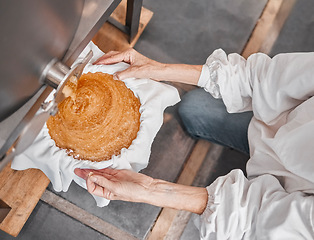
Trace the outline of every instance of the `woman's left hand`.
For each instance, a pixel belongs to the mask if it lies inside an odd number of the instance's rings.
[[[131,48],[122,52],[115,51],[111,51],[101,57],[92,64],[98,65],[103,64],[107,65],[116,63],[121,62],[125,62],[131,65],[123,71],[117,72],[113,75],[116,80],[122,80],[133,77],[136,78],[149,78],[158,81],[166,81],[186,83],[188,84],[197,85],[202,69],[202,65],[173,64],[169,64],[161,63],[146,57],[138,52],[132,48]]]
[[[124,79],[133,77],[138,78],[150,78],[158,81],[164,79],[159,79],[160,75],[160,72],[164,71],[166,65],[153,60],[141,54],[132,48],[126,50],[121,52],[115,51],[111,51],[107,53],[95,61],[93,64],[98,65],[104,64],[105,65],[123,62],[130,64],[130,67],[122,71],[117,72],[114,74],[114,78],[120,80],[124,80]]]

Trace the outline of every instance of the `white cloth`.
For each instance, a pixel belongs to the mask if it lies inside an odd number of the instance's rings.
[[[314,53],[297,53],[281,54],[271,58],[264,54],[259,53],[251,56],[246,60],[238,54],[227,55],[223,50],[219,49],[212,53],[203,68],[198,84],[206,90],[216,96],[221,96],[229,112],[239,112],[253,110],[254,116],[249,124],[248,135],[250,150],[250,159],[247,164],[247,179],[240,170],[234,170],[225,176],[219,178],[207,188],[209,195],[207,208],[198,220],[201,235],[201,239],[268,239],[314,239],[314,121]]]
[[[41,170],[47,175],[56,191],[67,191],[73,179],[80,186],[86,189],[86,185],[85,181],[74,174],[74,168],[81,168],[100,169],[108,167],[119,169],[131,169],[135,171],[139,171],[147,166],[150,155],[151,145],[163,122],[163,113],[166,107],[176,104],[180,99],[177,89],[169,85],[158,82],[148,79],[137,79],[131,78],[124,81],[127,87],[131,89],[140,100],[141,104],[140,110],[141,114],[140,123],[140,128],[137,137],[132,143],[128,149],[123,148],[119,156],[113,156],[111,160],[100,162],[96,162],[77,160],[67,155],[65,151],[56,147],[54,141],[50,138],[46,125],[42,130],[31,146],[23,153],[15,157],[12,163],[11,168],[18,170],[22,170],[30,168],[36,168]],[[83,73],[90,72],[103,72],[111,74],[117,71],[120,71],[128,67],[128,64],[122,63],[111,65],[92,65],[91,63],[104,54],[91,42],[84,50],[75,63],[81,61],[84,56],[92,49],[94,56],[84,69]],[[99,207],[105,206],[110,202],[106,199],[93,196]]]

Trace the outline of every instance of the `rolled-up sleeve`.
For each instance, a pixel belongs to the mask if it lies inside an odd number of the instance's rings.
[[[312,81],[314,74],[313,61],[314,63],[314,53],[291,53],[279,54],[272,58],[265,54],[261,53],[252,54],[247,60],[238,54],[234,53],[228,55],[221,49],[216,49],[208,58],[204,65],[198,82],[198,86],[202,87],[216,98],[222,98],[226,106],[228,112],[233,113],[253,110],[258,119],[261,115],[261,120],[270,121],[278,116],[282,112],[286,111],[296,106],[306,99],[314,94],[314,81]]]
[[[227,108],[228,112],[240,112],[245,111],[252,110],[251,104],[252,88],[250,81],[250,74],[246,66],[246,60],[241,56],[235,53],[228,55],[221,49],[217,49],[209,56],[206,62],[203,66],[201,74],[198,82],[198,86],[202,87],[211,94],[214,98],[222,98]]]
[[[314,196],[308,195],[301,192],[287,193],[280,184],[277,178],[271,175],[263,175],[249,181],[243,174],[241,170],[234,170],[225,176],[218,178],[214,183],[207,187],[208,195],[208,203],[204,212],[199,218],[199,227],[201,239],[234,239],[263,239],[267,240],[276,239],[314,239],[313,225],[314,217]]]

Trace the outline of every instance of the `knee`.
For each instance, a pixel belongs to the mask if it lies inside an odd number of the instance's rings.
[[[191,99],[186,97],[186,95],[184,95],[181,100],[179,104],[178,105],[178,111],[179,115],[182,120],[188,119],[192,118],[191,117],[194,113],[193,108],[194,110],[194,106],[198,103],[196,103],[192,100]]]
[[[199,111],[198,110],[200,107],[200,100],[196,94],[189,92],[183,96],[181,102],[179,103],[178,110],[179,115],[182,120],[184,125],[186,126],[186,124],[194,122],[193,119],[199,115]]]
[[[195,122],[194,116],[197,115],[193,109],[194,109],[192,103],[183,99],[182,99],[178,107],[178,113],[180,117],[183,127],[187,132],[187,133],[193,137],[197,137],[198,134],[197,133],[195,125],[196,125],[196,120]]]
[[[223,119],[225,118],[225,114],[227,114],[225,107],[222,101],[213,98],[210,94],[206,92],[202,89],[198,89],[190,92],[183,96],[178,108],[178,112],[181,119],[184,127],[189,134],[195,137],[200,138],[205,138],[213,133],[210,133],[219,127],[219,125],[223,124]]]

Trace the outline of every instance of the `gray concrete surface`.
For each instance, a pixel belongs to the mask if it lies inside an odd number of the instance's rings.
[[[249,37],[251,32],[267,1],[263,0],[201,0],[192,2],[187,0],[144,0],[144,6],[153,11],[154,15],[135,47],[139,51],[145,55],[159,61],[174,63],[203,64],[210,53],[215,49],[221,47],[229,53],[234,52],[240,53]],[[150,205],[119,202],[111,202],[108,207],[102,208],[96,207],[94,200],[86,191],[73,183],[68,192],[56,194],[92,214],[128,233],[139,239],[145,239],[155,222],[161,209]],[[180,126],[180,122],[176,114],[176,107],[167,109],[167,113],[173,116],[162,128],[156,137],[152,149],[152,153],[149,166],[143,172],[149,175],[171,181],[175,181],[185,160],[194,144],[194,140],[189,137]],[[0,231],[0,239],[15,239],[28,240],[39,239],[44,240],[53,239],[76,240],[95,239],[109,239],[106,235],[96,231],[41,201],[40,201],[18,237],[14,238]],[[314,1],[300,0],[296,5],[286,23],[271,53],[273,55],[280,52],[297,51],[314,51],[314,18],[312,12]],[[196,185],[206,185],[211,183],[217,176],[225,174],[233,168],[245,168],[246,156],[231,149],[223,149],[217,161],[209,173],[207,170],[206,165],[202,166],[202,171],[196,179]],[[182,240],[193,240],[198,238],[198,231],[190,219],[181,237]],[[54,191],[50,185],[47,190]]]

